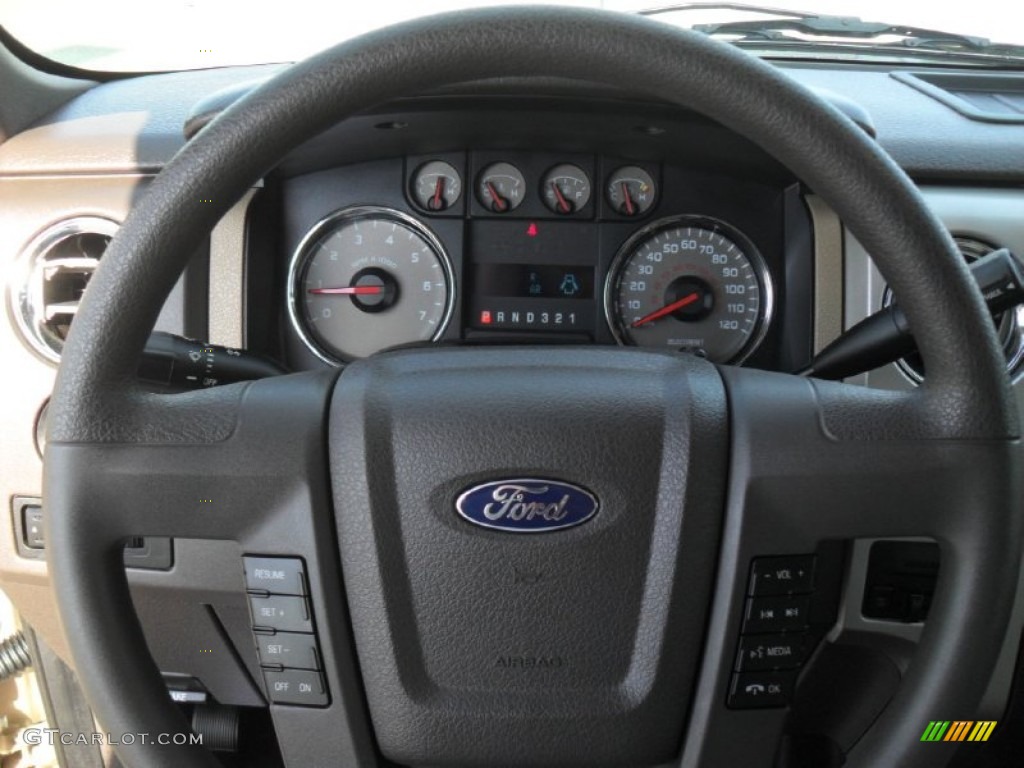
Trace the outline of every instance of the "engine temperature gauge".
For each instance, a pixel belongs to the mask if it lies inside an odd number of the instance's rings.
[[[624,166],[615,171],[609,178],[606,190],[608,202],[615,211],[624,216],[634,217],[643,215],[650,209],[655,200],[656,188],[653,180],[649,173],[637,166]]]
[[[428,212],[440,212],[448,209],[459,200],[462,190],[461,178],[457,170],[447,162],[436,160],[425,163],[416,170],[411,183],[411,193],[417,206]]]

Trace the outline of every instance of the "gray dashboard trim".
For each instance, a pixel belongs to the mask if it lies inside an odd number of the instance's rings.
[[[210,242],[208,310],[208,341],[223,346],[241,348],[245,346],[245,311],[244,298],[246,294],[245,276],[246,222],[249,207],[258,190],[254,188],[248,191],[225,215],[212,231]]]
[[[870,619],[863,616],[862,609],[871,546],[881,539],[861,539],[855,541],[851,547],[846,586],[843,596],[839,622],[830,634],[830,639],[834,639],[846,631],[858,631],[875,634],[883,634],[911,641],[915,643],[919,641],[924,626],[922,622],[909,623]],[[931,541],[927,539],[906,539],[906,541]]]
[[[826,345],[839,336],[843,329],[843,260],[844,256],[842,224],[837,214],[819,196],[807,195],[805,200],[812,219],[814,242],[813,348],[815,353],[820,352]]]

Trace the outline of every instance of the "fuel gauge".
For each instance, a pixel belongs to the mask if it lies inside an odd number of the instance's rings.
[[[541,192],[545,205],[553,212],[563,215],[568,215],[581,209],[588,203],[591,193],[591,187],[590,180],[585,171],[573,164],[561,164],[551,169],[543,178]]]
[[[624,166],[615,171],[609,178],[606,193],[609,204],[615,211],[624,216],[634,217],[643,215],[650,209],[655,200],[656,189],[654,181],[648,172],[637,166]]]
[[[461,178],[457,170],[447,162],[436,160],[421,165],[412,176],[411,192],[417,206],[428,212],[440,212],[448,209],[459,200],[462,190]]]

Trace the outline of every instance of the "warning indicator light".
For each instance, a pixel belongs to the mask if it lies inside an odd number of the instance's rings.
[[[536,237],[538,234],[538,229],[536,223],[531,222],[528,227],[526,231],[527,236],[532,237]]]

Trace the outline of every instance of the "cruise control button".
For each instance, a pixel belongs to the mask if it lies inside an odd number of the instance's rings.
[[[807,625],[808,597],[762,597],[748,599],[746,612],[742,629],[743,634],[765,633],[804,629]]]
[[[756,596],[808,593],[813,590],[814,583],[815,555],[797,555],[799,556],[760,557],[753,560],[748,594]]]
[[[258,557],[246,556],[244,559],[246,588],[251,591],[275,594],[298,595],[306,595],[304,566],[303,561],[297,558]]]
[[[272,702],[278,704],[289,704],[305,706],[326,706],[328,702],[328,697],[321,675],[315,671],[285,669],[280,671],[265,670],[264,675],[267,692]]]
[[[313,629],[308,603],[304,597],[272,595],[268,596],[249,595],[254,627],[290,632],[302,632],[311,633]]]
[[[315,670],[319,668],[319,660],[315,635],[282,632],[278,632],[272,635],[264,634],[257,634],[256,638],[259,657],[261,665]]]
[[[796,674],[795,670],[786,672],[747,672],[734,674],[727,701],[727,706],[736,709],[781,707],[789,705]]]
[[[802,634],[775,634],[773,635],[752,635],[741,637],[735,667],[736,671],[758,671],[776,669],[789,669],[799,667],[806,658],[811,645],[809,636]]]

